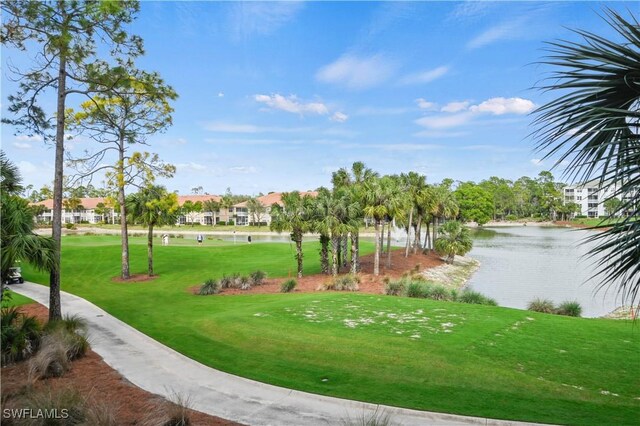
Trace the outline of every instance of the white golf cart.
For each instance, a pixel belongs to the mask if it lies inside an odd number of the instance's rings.
[[[19,267],[13,267],[9,268],[8,274],[4,277],[3,284],[25,283],[24,282],[24,280],[21,274],[21,268]]]

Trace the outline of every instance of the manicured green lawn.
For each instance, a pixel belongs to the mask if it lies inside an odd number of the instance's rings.
[[[8,297],[5,304],[3,300],[3,306],[21,306],[35,302],[31,299],[26,297],[12,291],[8,291]],[[15,284],[11,286],[15,289],[15,286],[19,286],[19,284]]]
[[[118,238],[107,236],[66,236],[63,240],[63,289],[87,298],[143,332],[204,364],[252,379],[316,393],[405,407],[485,417],[568,424],[636,424],[640,411],[640,327],[626,321],[570,318],[511,309],[374,295],[329,293],[222,296],[194,296],[186,290],[208,278],[263,269],[271,276],[295,275],[294,245],[284,243],[197,245],[193,242],[156,248],[157,280],[141,283],[114,283],[110,278],[118,274],[119,253]],[[143,274],[146,262],[144,238],[132,239],[132,272]],[[319,272],[318,243],[308,242],[305,247],[305,273]],[[25,278],[45,283],[47,277],[24,268]],[[371,252],[371,244],[363,244],[363,252]]]

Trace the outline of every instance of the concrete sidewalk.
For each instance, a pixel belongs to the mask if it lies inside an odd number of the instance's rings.
[[[62,292],[61,297],[64,314],[75,314],[87,319],[92,349],[102,357],[104,361],[132,383],[147,391],[169,398],[173,394],[189,396],[195,410],[244,424],[261,425],[334,425],[343,423],[347,419],[356,420],[375,412],[388,414],[394,424],[411,425],[528,425],[532,424],[442,414],[376,405],[307,393],[269,385],[235,376],[205,366],[163,345],[110,315],[90,302],[68,293]],[[49,288],[32,282],[11,286],[12,290],[48,307]]]

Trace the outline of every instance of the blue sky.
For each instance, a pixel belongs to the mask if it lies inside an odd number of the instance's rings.
[[[550,68],[535,64],[544,56],[544,42],[560,38],[578,40],[567,28],[580,28],[616,38],[598,15],[606,5],[619,11],[638,10],[637,3],[587,2],[301,2],[254,3],[202,2],[142,2],[141,10],[130,31],[143,37],[147,54],[138,60],[138,67],[159,72],[181,97],[175,102],[174,124],[167,132],[151,137],[147,148],[178,167],[174,179],[159,181],[172,190],[188,193],[192,187],[202,186],[207,193],[222,194],[228,186],[233,192],[252,195],[271,191],[306,190],[330,184],[331,172],[359,160],[381,173],[421,172],[431,183],[447,178],[479,181],[493,175],[513,179],[525,175],[534,176],[552,165],[534,151],[530,111],[551,98],[532,87],[548,75]],[[2,125],[2,148],[21,169],[26,182],[38,188],[53,179],[53,149],[34,137],[14,136],[14,128]],[[2,48],[2,116],[7,117],[7,97],[16,87],[9,79],[6,63],[24,64],[24,54]],[[79,136],[69,143],[70,153],[92,148],[90,142]]]

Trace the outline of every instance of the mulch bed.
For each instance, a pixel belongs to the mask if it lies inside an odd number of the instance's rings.
[[[84,397],[109,403],[116,411],[117,424],[122,425],[139,425],[148,420],[149,413],[154,413],[165,400],[161,397],[143,390],[129,382],[116,371],[107,365],[98,354],[90,350],[86,356],[73,362],[71,370],[62,377],[40,380],[33,385],[34,390],[46,389],[61,390],[70,388],[79,391]],[[28,376],[27,361],[1,368],[1,377],[2,385],[1,389],[3,408],[10,405],[28,389]],[[233,422],[199,412],[191,410],[190,417],[193,425],[239,425]],[[48,317],[48,309],[38,303],[21,306],[21,311],[28,315],[35,316],[44,323]]]
[[[386,268],[387,252],[380,256],[380,272],[378,276],[373,275],[374,259],[374,253],[360,257],[361,271],[358,275],[360,279],[359,292],[373,294],[382,294],[385,286],[384,282],[385,278],[398,279],[405,273],[416,269],[420,271],[445,264],[436,254],[410,254],[405,258],[403,249],[391,249],[391,268]],[[331,275],[317,274],[296,278],[296,271],[293,270],[288,278],[266,279],[263,285],[253,287],[249,290],[229,289],[223,289],[219,295],[254,294],[279,293],[281,283],[291,278],[295,278],[298,284],[294,292],[304,293],[317,291],[319,286],[324,283],[332,280]],[[189,288],[189,291],[195,294],[199,291],[200,285]],[[349,265],[340,269],[340,274],[349,273]]]

